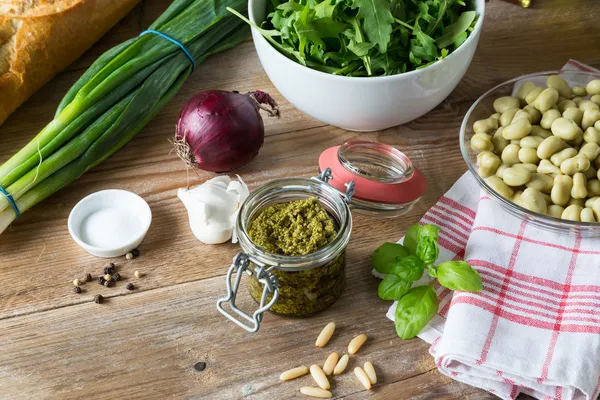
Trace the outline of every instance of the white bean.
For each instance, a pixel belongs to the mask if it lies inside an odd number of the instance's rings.
[[[595,95],[600,94],[600,79],[596,79],[589,82],[586,87],[586,93],[589,95]]]
[[[519,99],[515,97],[509,96],[503,96],[505,97],[500,97],[496,99],[493,103],[493,107],[496,112],[502,113],[511,108],[519,108],[520,106]]]
[[[573,186],[573,180],[571,176],[565,175],[559,175],[554,178],[554,185],[551,191],[551,199],[554,204],[562,206],[566,205],[570,198],[571,190]]]
[[[563,211],[564,213],[564,209],[562,206],[556,205],[553,204],[553,205],[548,206],[547,211],[547,215],[557,218],[561,218]]]
[[[545,129],[550,129],[551,127],[552,122],[558,118],[561,117],[561,112],[557,110],[551,109],[544,113],[540,121],[540,126]]]
[[[578,153],[576,149],[570,147],[565,149],[564,149],[554,154],[550,157],[550,160],[555,166],[560,167],[561,164],[564,160],[569,159],[575,157]]]
[[[547,87],[556,89],[559,95],[569,100],[573,95],[573,91],[569,85],[564,79],[559,76],[555,75],[551,75],[546,79],[546,83]]]
[[[535,189],[529,187],[524,190],[521,196],[521,206],[535,212],[546,214],[547,210],[547,203],[542,193]]]
[[[583,222],[597,222],[592,208],[587,208],[587,207],[582,209],[580,216],[580,220]]]
[[[583,173],[580,172],[573,175],[573,186],[571,192],[571,197],[575,199],[584,199],[588,196],[587,185],[586,179]]]
[[[554,135],[564,140],[573,140],[582,132],[580,127],[573,121],[567,118],[562,117],[558,118],[552,123],[551,130]]]
[[[560,168],[556,166],[549,161],[544,159],[540,161],[537,172],[541,174],[545,174],[550,176],[554,176],[562,174],[561,173]]]
[[[574,204],[567,206],[560,217],[563,219],[574,221],[580,221],[580,216],[583,209],[580,205]]]
[[[515,144],[509,144],[509,145],[505,147],[503,151],[502,150],[501,158],[504,164],[512,165],[520,162],[518,155],[520,148],[521,147]]]
[[[555,104],[558,99],[559,95],[558,90],[552,87],[548,87],[539,94],[534,102],[534,107],[543,113],[547,111]]]

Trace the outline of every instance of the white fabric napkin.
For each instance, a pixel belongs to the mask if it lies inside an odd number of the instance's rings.
[[[420,224],[434,224],[440,227],[440,262],[455,259],[466,259],[482,275],[483,289],[480,293],[453,292],[436,284],[440,305],[439,312],[418,337],[432,344],[430,351],[440,372],[454,379],[486,390],[504,399],[514,399],[521,392],[539,399],[596,399],[600,391],[600,240],[560,235],[540,230],[504,211],[480,189],[474,178],[467,172],[423,217]],[[593,70],[575,61],[569,61],[564,69]],[[395,302],[386,315],[394,320]]]

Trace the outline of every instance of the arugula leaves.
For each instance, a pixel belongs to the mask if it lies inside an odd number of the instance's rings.
[[[259,30],[277,50],[297,62],[318,70],[339,75],[359,76],[392,75],[426,67],[444,58],[464,42],[472,30],[476,20],[476,14],[460,0],[270,0],[268,7],[268,17]],[[238,16],[252,25],[245,17]]]
[[[391,243],[385,243],[375,250],[371,258],[372,264],[376,271],[386,275],[378,287],[378,294],[381,299],[398,301],[395,313],[395,325],[398,335],[403,339],[409,339],[414,337],[422,330],[438,311],[438,299],[433,286],[433,281],[428,285],[412,287],[413,283],[421,278],[426,267],[430,277],[437,278],[440,285],[453,290],[476,292],[482,290],[482,281],[477,271],[464,261],[453,261],[443,262],[435,266],[439,253],[438,243],[439,227],[432,225],[426,225],[422,226],[417,223],[409,228],[405,236],[403,245]]]

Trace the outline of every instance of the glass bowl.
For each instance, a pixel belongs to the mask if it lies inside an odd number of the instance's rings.
[[[495,112],[492,105],[494,100],[499,97],[512,95],[515,84],[521,81],[532,81],[540,86],[545,85],[546,78],[550,75],[560,75],[572,85],[584,86],[591,80],[600,78],[600,74],[591,72],[583,72],[566,70],[564,71],[553,71],[541,72],[522,76],[502,83],[483,94],[470,108],[464,118],[460,130],[460,145],[461,151],[469,170],[479,185],[489,196],[496,205],[508,213],[521,220],[526,219],[532,225],[544,230],[566,235],[579,235],[583,237],[600,237],[600,223],[580,222],[565,220],[530,211],[503,197],[488,185],[479,175],[477,171],[477,153],[471,149],[470,140],[473,135],[473,123],[478,120],[485,119]]]

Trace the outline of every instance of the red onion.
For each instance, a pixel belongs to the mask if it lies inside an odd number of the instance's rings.
[[[238,92],[229,92],[217,90],[210,90],[199,94],[191,98],[184,107],[178,119],[174,143],[177,153],[189,167],[216,172],[225,172],[241,167],[249,162],[256,156],[264,141],[264,126],[259,110],[264,110],[271,116],[279,116],[279,110],[275,101],[266,93],[259,91],[250,92],[243,95]]]

